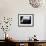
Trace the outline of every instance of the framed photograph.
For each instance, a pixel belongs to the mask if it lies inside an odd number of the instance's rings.
[[[33,27],[34,25],[34,14],[18,14],[18,26],[21,27]]]

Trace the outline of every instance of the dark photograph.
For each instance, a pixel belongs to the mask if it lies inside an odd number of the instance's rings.
[[[20,16],[20,23],[23,24],[31,24],[31,16],[24,16],[26,17]]]

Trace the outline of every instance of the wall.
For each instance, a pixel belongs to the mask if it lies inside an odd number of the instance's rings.
[[[35,8],[31,7],[28,0],[0,0],[0,18],[5,16],[8,17],[12,17],[13,19],[12,25],[10,29],[11,30],[7,32],[10,33],[14,38],[15,36],[16,40],[26,40],[30,38],[28,37],[32,37],[35,33],[37,35],[37,39],[42,40],[46,40],[45,35],[46,34],[45,31],[46,27],[45,29],[46,25],[45,27],[45,16],[43,15],[46,15],[45,11],[46,13],[46,6],[43,5],[43,7]],[[18,27],[18,14],[34,14],[34,27]],[[1,39],[4,37],[0,36],[0,40]],[[1,30],[0,33],[0,35],[3,35],[1,34],[2,32]],[[3,34],[4,34],[5,33],[3,33]]]

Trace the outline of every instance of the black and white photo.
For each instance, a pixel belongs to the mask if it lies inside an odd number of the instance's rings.
[[[33,21],[34,17],[33,14],[18,14],[18,25],[22,27],[29,27],[34,25],[34,19]]]

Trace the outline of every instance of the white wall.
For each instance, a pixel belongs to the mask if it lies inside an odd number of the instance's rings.
[[[2,17],[6,16],[7,17],[12,17],[13,19],[12,25],[10,31],[7,32],[9,33],[18,40],[26,40],[30,37],[31,37],[35,34],[36,34],[38,39],[41,40],[46,40],[45,35],[46,34],[45,31],[46,27],[45,29],[46,25],[45,27],[45,16],[43,15],[46,15],[45,11],[46,13],[46,6],[43,5],[43,7],[37,8],[35,8],[31,7],[28,0],[0,0],[0,16]],[[18,27],[18,14],[34,14],[34,27]],[[0,36],[0,39],[2,39],[2,36]],[[0,34],[2,32],[1,30]]]

